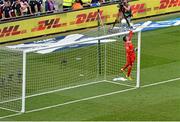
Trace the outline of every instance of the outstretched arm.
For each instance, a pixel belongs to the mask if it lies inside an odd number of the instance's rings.
[[[129,40],[131,40],[133,36],[133,32],[134,31],[130,30],[129,35]]]

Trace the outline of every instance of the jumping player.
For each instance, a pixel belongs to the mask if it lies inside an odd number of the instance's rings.
[[[134,32],[130,31],[128,36],[124,36],[123,39],[125,45],[126,55],[126,64],[121,69],[122,72],[125,72],[125,69],[128,69],[128,71],[126,75],[126,77],[130,80],[132,80],[131,76],[130,76],[133,65],[135,61],[135,57],[136,57],[134,46],[131,40],[133,35],[133,33]]]

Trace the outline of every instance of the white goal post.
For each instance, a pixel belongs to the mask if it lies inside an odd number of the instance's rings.
[[[128,34],[130,32],[122,32],[96,37],[91,37],[72,42],[73,41],[68,41],[63,43],[59,43],[51,45],[42,46],[37,48],[25,49],[17,47],[12,49],[6,48],[0,49],[0,65],[2,65],[4,71],[1,71],[0,80],[7,76],[8,73],[4,70],[8,69],[8,64],[12,64],[13,67],[15,67],[12,72],[14,79],[11,81],[7,80],[3,83],[0,84],[0,91],[6,92],[6,89],[11,89],[11,95],[2,92],[2,96],[0,98],[0,109],[12,110],[16,112],[18,111],[23,113],[26,112],[26,99],[32,97],[46,94],[58,91],[65,89],[69,89],[87,85],[99,82],[117,82],[112,80],[120,75],[125,78],[125,76],[119,72],[121,67],[125,64],[125,52],[124,45],[122,40],[123,36]],[[138,50],[136,54],[136,62],[133,68],[132,75],[134,77],[134,81],[129,81],[125,82],[117,81],[118,83],[136,87],[139,88],[140,86],[140,64],[141,42],[141,30],[133,30],[134,35],[132,41]],[[18,85],[18,92],[12,90],[11,86],[2,86],[11,82],[15,83],[19,76],[14,75],[20,68],[22,73],[22,81],[13,85]],[[7,60],[14,57],[4,57],[3,61],[3,54],[9,54],[8,50],[13,50],[13,55],[20,54],[15,58],[18,58],[17,63],[13,64],[10,62],[5,62],[7,58]],[[11,105],[6,104],[13,104],[15,107],[17,100],[18,102],[17,107],[11,108]],[[16,64],[22,64],[17,66],[15,68]]]

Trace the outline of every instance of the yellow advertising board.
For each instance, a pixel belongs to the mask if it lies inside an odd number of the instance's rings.
[[[77,11],[64,13],[41,17],[28,19],[12,22],[0,24],[0,43],[10,41],[26,38],[34,37],[43,35],[48,34],[63,32],[77,29],[90,27],[97,26],[98,13],[98,8],[92,8],[93,9],[88,9]],[[108,22],[113,22],[115,19],[117,15],[118,11],[118,9],[111,9],[113,8],[117,8],[116,5],[109,5],[111,6],[107,6],[101,7],[99,9],[100,9],[99,14],[100,14],[102,19],[107,23]]]
[[[117,4],[114,4],[110,5],[104,6],[97,8],[92,8],[64,13],[59,13],[52,15],[41,17],[39,17],[16,21],[7,23],[1,23],[0,26],[0,43],[12,41],[22,39],[40,36],[50,34],[68,31],[73,30],[90,27],[97,26],[98,13],[98,9],[100,9],[100,14],[103,19],[106,23],[110,23],[114,22],[116,18],[118,13],[118,9]],[[180,11],[180,0],[138,0],[140,1],[135,1],[130,3],[132,10],[133,14],[133,18],[138,18],[155,15],[160,14],[177,11]]]
[[[156,15],[161,14],[167,13],[171,12],[180,11],[180,0],[138,0],[140,1],[135,1],[131,3],[130,3],[133,13],[133,18],[139,18],[143,17]]]

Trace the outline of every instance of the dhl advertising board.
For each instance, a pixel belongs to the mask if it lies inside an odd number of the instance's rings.
[[[98,25],[97,20],[99,15],[100,15],[104,22],[113,22],[115,19],[117,15],[118,11],[118,9],[111,9],[113,8],[117,8],[116,5],[112,5],[108,6],[100,7],[100,11],[98,13],[98,8],[86,9],[78,11],[64,13],[47,16],[42,17],[34,18],[18,21],[1,24],[0,25],[0,43],[8,41],[18,40],[19,39],[33,37],[49,34],[55,33],[68,31],[77,29],[90,27]],[[114,14],[111,13],[116,13]]]
[[[33,18],[11,22],[5,23],[0,23],[0,43],[12,41],[22,39],[50,34],[62,32],[84,28],[90,27],[97,26],[98,13],[98,9],[100,9],[99,13],[101,17],[105,23],[110,23],[114,22],[118,14],[118,9],[117,4],[111,4],[113,5],[108,5],[97,8],[92,8],[64,13],[59,13],[52,15],[41,17]],[[180,0],[140,0],[138,1],[130,2],[133,14],[133,18],[138,18],[155,15],[160,14],[177,11],[180,11]]]
[[[139,18],[143,17],[156,15],[161,14],[172,12],[180,11],[180,0],[138,0],[140,1],[135,1],[131,3],[130,3],[133,13],[133,18]]]

